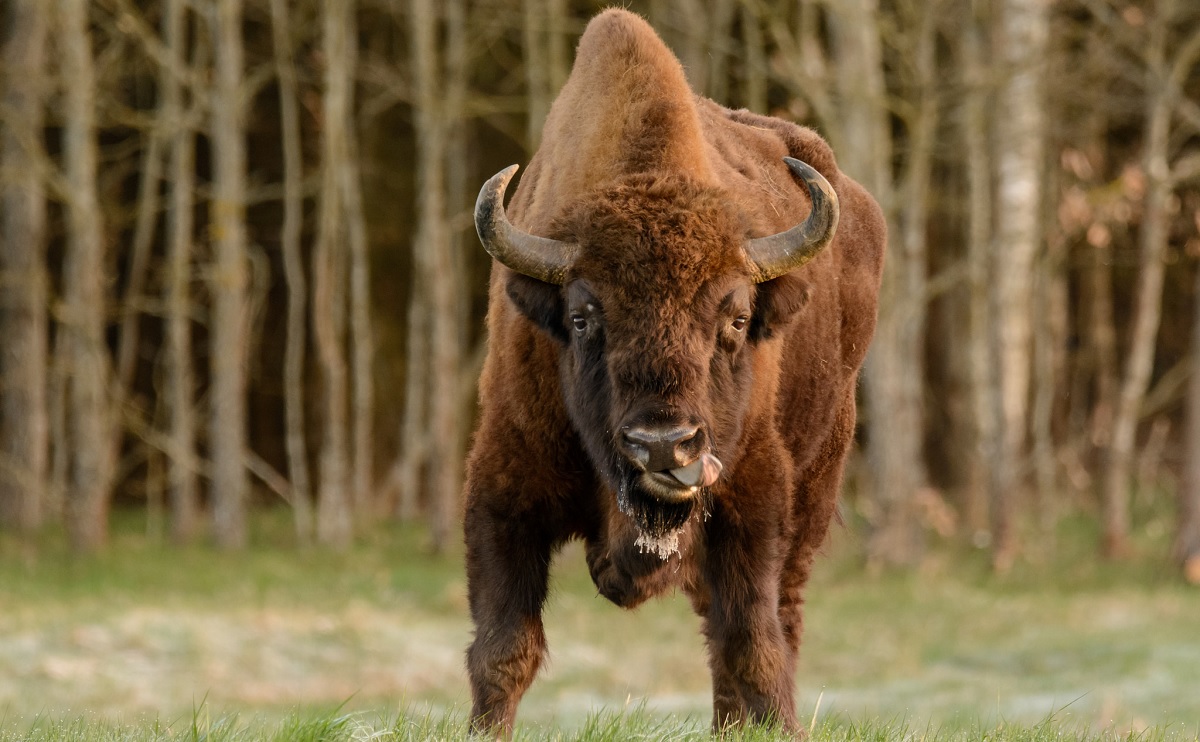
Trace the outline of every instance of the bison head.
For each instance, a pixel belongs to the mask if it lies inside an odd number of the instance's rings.
[[[596,470],[617,495],[619,507],[649,536],[662,537],[683,526],[726,467],[736,462],[755,371],[750,346],[765,341],[801,307],[806,296],[805,282],[788,274],[815,256],[831,240],[838,218],[837,198],[826,180],[806,164],[787,157],[788,167],[807,184],[814,207],[805,222],[783,233],[748,240],[747,228],[721,191],[675,175],[631,175],[569,209],[549,230],[551,238],[518,231],[506,218],[502,197],[516,165],[497,174],[483,187],[476,205],[476,227],[489,254],[513,271],[506,292],[520,311],[558,342],[564,403]]]

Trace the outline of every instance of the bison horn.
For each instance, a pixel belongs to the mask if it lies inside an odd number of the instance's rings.
[[[516,228],[507,218],[504,207],[504,198],[506,187],[518,169],[518,165],[512,165],[496,174],[484,184],[477,199],[474,212],[476,229],[482,244],[490,255],[508,268],[547,283],[562,285],[565,281],[566,272],[573,263],[578,252],[578,245],[528,234]]]
[[[768,281],[802,266],[818,254],[833,238],[839,219],[839,204],[837,195],[827,180],[811,166],[797,159],[785,157],[784,161],[792,172],[804,182],[808,189],[812,202],[812,211],[803,223],[785,232],[749,240],[746,245],[746,252],[754,268],[752,279],[756,283]]]

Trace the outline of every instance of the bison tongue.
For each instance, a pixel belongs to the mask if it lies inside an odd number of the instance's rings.
[[[688,465],[670,470],[670,474],[684,485],[691,487],[709,487],[715,483],[723,467],[720,461],[715,456],[705,453]]]

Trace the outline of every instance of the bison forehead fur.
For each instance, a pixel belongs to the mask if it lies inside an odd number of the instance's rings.
[[[464,519],[470,606],[477,633],[468,653],[475,730],[505,734],[546,650],[541,616],[552,553],[569,539],[583,539],[592,579],[603,596],[627,609],[669,589],[683,589],[703,619],[713,681],[714,727],[743,722],[770,722],[797,730],[792,681],[800,639],[802,590],[831,520],[855,423],[855,384],[873,329],[886,234],[878,205],[859,185],[838,170],[830,149],[816,133],[790,122],[724,108],[691,92],[677,60],[641,18],[611,9],[593,19],[581,40],[572,73],[548,115],[541,145],[528,165],[506,211],[502,191],[512,171],[488,181],[476,212],[485,246],[496,257],[489,296],[489,350],[480,384],[481,418],[468,460]]]

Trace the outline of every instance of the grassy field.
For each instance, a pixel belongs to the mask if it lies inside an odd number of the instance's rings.
[[[345,555],[281,548],[287,530],[267,523],[258,548],[237,556],[204,549],[167,550],[144,538],[127,522],[107,556],[78,561],[51,547],[36,556],[0,539],[0,740],[452,739],[462,737],[468,696],[461,658],[470,633],[460,554],[430,557],[415,531],[390,529]],[[1086,538],[1060,538],[1055,559],[1032,554],[1004,578],[988,573],[985,553],[942,545],[912,574],[866,575],[849,531],[838,532],[810,587],[797,697],[802,718],[815,719],[814,738],[831,740],[1042,739],[1095,735],[1149,740],[1200,738],[1200,591],[1182,584],[1168,565],[1149,556],[1118,565],[1098,563]],[[527,739],[700,739],[706,735],[710,688],[697,621],[681,598],[662,600],[626,614],[595,595],[578,547],[571,547],[556,562],[554,592],[546,616],[551,659],[522,705],[520,716]]]

